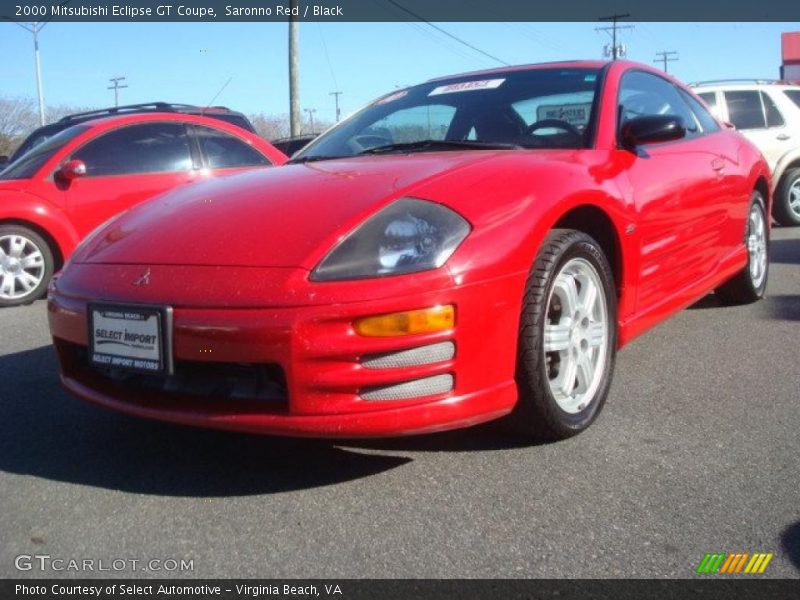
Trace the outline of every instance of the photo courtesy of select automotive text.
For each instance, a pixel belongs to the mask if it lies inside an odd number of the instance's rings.
[[[571,0],[214,0],[169,4],[161,0],[0,0],[0,600],[157,599],[282,599],[779,600],[800,598],[800,11],[796,0]]]

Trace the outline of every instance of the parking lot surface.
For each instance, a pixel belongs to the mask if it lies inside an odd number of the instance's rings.
[[[711,296],[621,350],[609,402],[593,428],[569,441],[535,446],[495,425],[424,437],[342,443],[249,436],[192,429],[135,419],[85,404],[62,392],[48,338],[45,303],[0,311],[0,577],[86,576],[299,577],[691,577],[706,552],[775,552],[763,577],[800,577],[800,230],[775,229],[768,299],[749,307],[721,308]],[[19,555],[45,555],[66,560],[129,561],[119,572],[16,570]],[[191,561],[191,570],[163,571],[166,560]]]

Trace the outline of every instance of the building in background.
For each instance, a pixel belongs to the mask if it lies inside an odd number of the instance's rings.
[[[800,32],[786,32],[782,34],[782,62],[780,74],[780,79],[792,81],[800,82]]]

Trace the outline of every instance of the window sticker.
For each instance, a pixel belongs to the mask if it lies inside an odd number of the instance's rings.
[[[428,95],[431,96],[446,94],[460,92],[464,92],[488,89],[493,89],[497,88],[504,83],[505,78],[493,79],[455,83],[437,87],[432,90]]]

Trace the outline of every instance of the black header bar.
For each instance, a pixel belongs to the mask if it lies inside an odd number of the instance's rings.
[[[783,22],[800,17],[796,0],[571,0],[567,2],[547,0],[298,0],[295,18],[300,21],[353,22],[423,21],[442,22],[556,21],[595,22],[611,14],[630,14],[629,21],[676,22],[740,22]],[[49,21],[188,22],[285,21],[290,18],[291,0],[203,0],[188,2],[168,0],[0,0],[0,18],[15,21]]]

